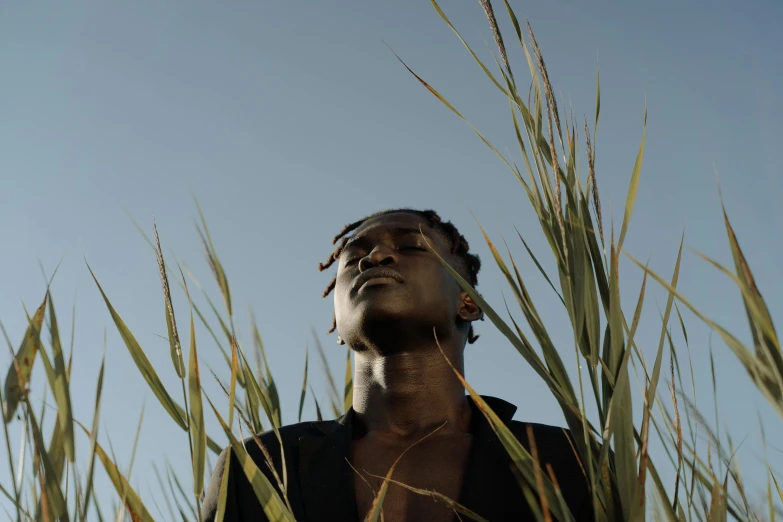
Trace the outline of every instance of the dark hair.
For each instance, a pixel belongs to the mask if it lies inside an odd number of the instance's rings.
[[[339,257],[349,239],[346,235],[359,227],[368,220],[391,213],[409,213],[426,219],[432,228],[441,232],[451,242],[451,253],[459,258],[468,281],[474,288],[477,284],[477,276],[481,266],[481,262],[478,256],[469,252],[469,245],[466,239],[451,222],[442,220],[434,210],[416,210],[403,208],[380,211],[353,223],[347,225],[334,237],[332,244],[340,243],[331,254],[325,263],[319,263],[319,271],[323,271],[329,268]],[[322,297],[327,297],[336,286],[336,275],[324,291]],[[472,344],[480,337],[474,334],[472,324],[468,331],[468,343]],[[332,326],[328,333],[336,331],[336,318],[333,314]]]

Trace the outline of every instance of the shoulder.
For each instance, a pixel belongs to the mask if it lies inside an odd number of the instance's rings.
[[[296,445],[302,437],[322,436],[329,433],[337,427],[339,423],[337,420],[328,420],[324,421],[308,421],[279,427],[276,434],[275,429],[270,429],[257,435],[246,438],[243,442],[244,446],[248,448],[252,445],[257,445],[255,442],[256,438],[266,446],[279,445],[281,441],[284,446]],[[278,441],[278,432],[280,438]]]
[[[506,424],[511,431],[523,446],[532,453],[533,443],[543,466],[547,462],[554,467],[561,466],[571,467],[579,463],[577,448],[574,442],[574,435],[569,429],[557,426],[512,420]]]
[[[284,459],[288,467],[296,464],[300,440],[304,438],[321,437],[325,436],[340,425],[338,420],[328,420],[324,421],[309,421],[283,426],[275,430],[271,429],[244,439],[242,443],[248,454],[262,470],[267,471],[267,458],[264,454],[265,451],[275,464],[278,471],[282,471],[282,464]],[[281,457],[281,448],[284,450]]]

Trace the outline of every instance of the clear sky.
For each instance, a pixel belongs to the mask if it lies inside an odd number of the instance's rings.
[[[111,440],[120,463],[128,462],[142,404],[146,409],[132,481],[147,500],[156,488],[151,463],[169,458],[188,488],[190,472],[186,436],[172,423],[137,372],[86,269],[84,256],[173,395],[180,397],[166,342],[162,299],[154,256],[124,211],[151,232],[153,211],[169,261],[183,260],[215,299],[219,296],[195,232],[193,194],[199,198],[230,282],[241,336],[249,346],[248,308],[254,309],[281,394],[285,422],[295,422],[305,352],[315,327],[337,375],[342,376],[345,353],[326,332],[331,322],[332,300],[319,298],[331,276],[316,269],[331,251],[330,238],[346,223],[385,207],[434,208],[460,228],[484,261],[478,289],[501,310],[504,283],[469,211],[473,212],[496,242],[506,237],[567,365],[574,366],[567,316],[515,237],[515,225],[551,271],[553,259],[521,186],[469,128],[419,85],[394,57],[386,43],[465,114],[500,149],[519,159],[506,101],[489,82],[427,0],[391,2],[4,2],[0,7],[0,317],[16,345],[27,327],[22,302],[32,311],[41,301],[45,289],[38,259],[49,274],[63,260],[52,289],[66,339],[70,336],[71,306],[76,303],[75,356],[71,381],[77,419],[90,423],[96,379],[107,330],[106,365],[101,441]],[[727,210],[774,318],[783,315],[783,250],[782,169],[783,5],[775,1],[690,3],[676,2],[513,2],[519,16],[531,20],[559,100],[569,100],[580,124],[594,115],[596,64],[600,65],[602,108],[597,140],[597,176],[606,217],[611,209],[619,228],[628,183],[641,136],[645,97],[649,113],[645,159],[637,202],[625,249],[669,278],[683,228],[686,246],[731,265],[715,178],[717,169]],[[466,351],[467,378],[481,393],[505,398],[520,407],[515,418],[559,425],[563,415],[541,382],[488,320],[475,327],[482,339]],[[782,440],[783,422],[766,404],[726,346],[714,339],[721,425],[729,427],[736,443],[748,437],[740,454],[749,482],[763,486],[757,416],[763,417],[771,441]],[[710,316],[748,342],[749,332],[737,288],[689,250],[684,252],[679,288]],[[457,0],[442,6],[465,37],[490,64],[491,35],[478,2]],[[684,310],[697,381],[697,402],[712,419],[708,329]],[[637,340],[649,361],[654,357],[666,294],[651,283]],[[626,314],[633,312],[642,272],[625,259],[620,265]],[[514,40],[501,3],[495,3],[518,80],[529,78],[522,53]],[[196,332],[203,361],[228,376],[217,349],[200,327]],[[327,395],[317,358],[311,358],[311,381],[320,398]],[[174,290],[180,327],[186,339],[187,309],[181,292]],[[225,401],[205,370],[208,394],[222,405]],[[0,483],[10,486],[7,466],[0,466]],[[211,434],[224,442],[210,413]],[[11,362],[7,353],[0,358],[3,375]],[[109,507],[108,485],[97,489]],[[304,417],[315,417],[310,397]],[[11,432],[17,449],[20,423]],[[771,449],[773,461],[780,468],[780,453]],[[677,326],[674,340],[685,349]],[[80,458],[88,452],[81,435]],[[38,366],[32,379],[45,377]]]

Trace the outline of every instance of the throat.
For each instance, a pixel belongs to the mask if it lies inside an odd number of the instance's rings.
[[[470,429],[471,408],[462,385],[439,351],[437,354],[408,352],[380,357],[365,353],[356,353],[356,366],[354,378],[353,407],[355,414],[354,440],[362,438],[368,433],[386,440],[412,443],[436,430],[439,434],[458,433],[468,433]],[[457,362],[462,372],[461,356]],[[453,361],[457,358],[449,357]]]

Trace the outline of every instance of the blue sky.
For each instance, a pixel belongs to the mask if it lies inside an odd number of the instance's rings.
[[[340,376],[345,354],[326,333],[331,319],[331,299],[319,298],[330,277],[315,268],[331,252],[330,238],[346,223],[386,207],[434,208],[460,228],[484,261],[478,289],[501,309],[503,282],[470,211],[496,241],[506,237],[567,364],[574,365],[567,316],[515,237],[516,226],[549,269],[553,260],[521,186],[469,128],[420,86],[393,56],[386,44],[446,97],[501,150],[518,159],[507,101],[497,92],[427,1],[397,2],[78,3],[3,3],[0,14],[0,317],[16,345],[27,326],[22,305],[35,309],[45,290],[38,259],[49,273],[63,259],[52,289],[62,325],[69,337],[72,304],[76,304],[75,356],[72,383],[76,417],[89,424],[97,374],[107,333],[102,442],[110,437],[120,463],[129,460],[139,413],[147,405],[132,481],[148,499],[153,485],[152,462],[168,457],[183,478],[190,476],[186,439],[158,405],[135,368],[86,269],[84,257],[171,391],[180,396],[166,344],[163,305],[154,256],[126,215],[126,211],[150,232],[154,212],[167,256],[185,262],[212,296],[218,296],[193,225],[197,195],[230,281],[239,330],[249,345],[248,308],[254,309],[282,397],[285,421],[295,421],[305,351],[315,328]],[[717,169],[727,210],[774,318],[783,313],[780,227],[783,223],[781,166],[783,61],[783,7],[775,2],[688,4],[670,1],[641,4],[552,2],[511,3],[533,25],[562,108],[570,101],[580,127],[594,115],[596,64],[600,66],[602,103],[597,142],[597,176],[607,223],[610,209],[619,229],[630,175],[641,137],[645,99],[648,111],[646,151],[639,192],[625,250],[669,278],[683,228],[686,247],[731,264],[715,176]],[[563,417],[545,387],[487,320],[476,328],[482,340],[466,349],[467,378],[481,393],[503,397],[520,407],[515,418],[557,424]],[[738,442],[748,437],[739,454],[751,484],[763,485],[757,417],[763,417],[770,441],[783,435],[783,423],[764,402],[726,346],[713,339],[721,420]],[[744,340],[750,339],[737,288],[689,250],[685,251],[679,287],[704,312]],[[443,8],[466,39],[490,63],[491,34],[477,1],[443,2]],[[698,404],[710,414],[709,331],[690,313],[684,312],[696,375]],[[655,355],[666,294],[651,284],[637,340],[649,361]],[[642,273],[626,259],[620,265],[626,314],[633,313]],[[529,78],[522,53],[514,41],[501,3],[496,6],[517,78]],[[196,332],[203,361],[227,376],[216,348],[201,328]],[[314,390],[325,398],[320,369],[314,357],[310,369]],[[176,291],[180,329],[187,327],[185,299]],[[225,403],[216,387],[207,382],[209,396]],[[8,469],[1,466],[0,484],[9,485]],[[110,489],[98,488],[108,508]],[[304,417],[315,417],[311,398]],[[222,440],[210,415],[213,436]],[[18,448],[18,423],[11,430]]]

